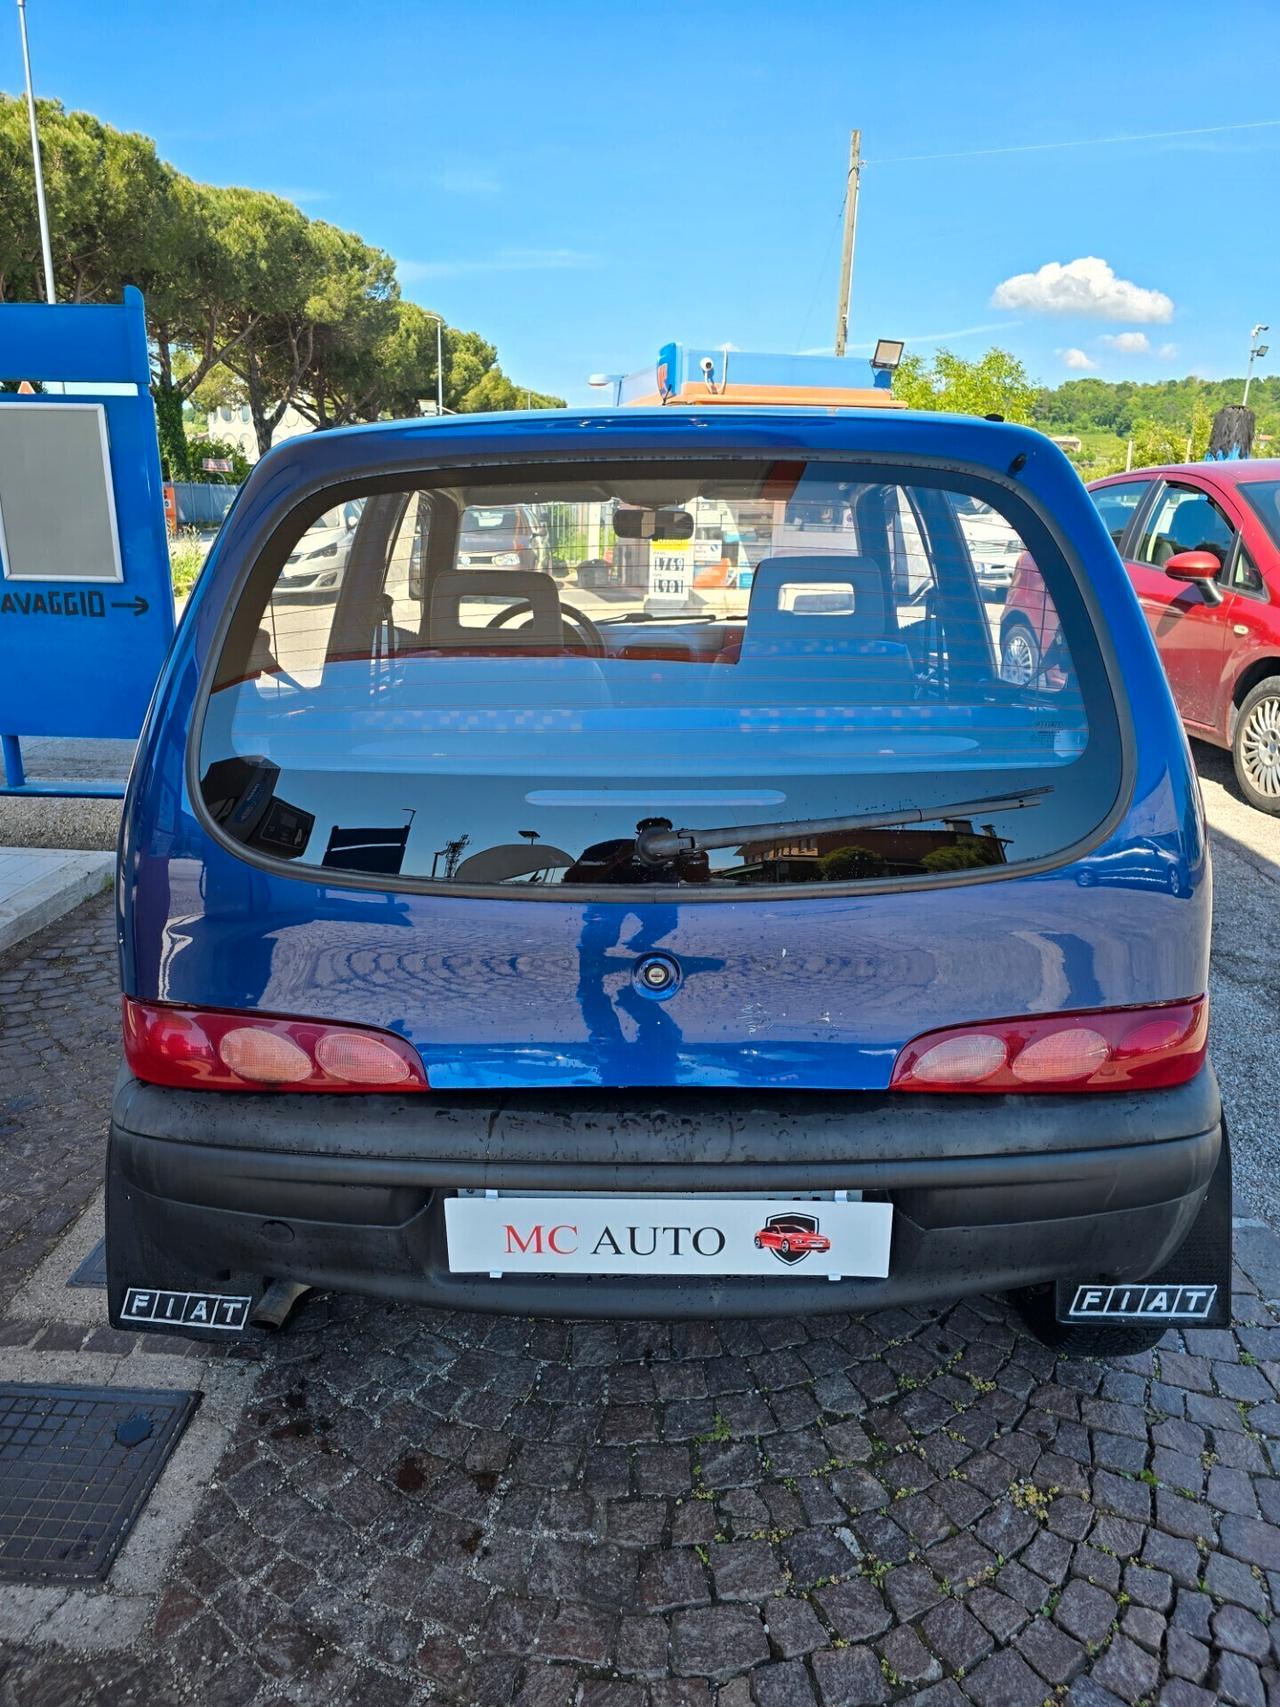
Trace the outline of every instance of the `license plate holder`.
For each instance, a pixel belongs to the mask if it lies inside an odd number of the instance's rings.
[[[682,1196],[485,1194],[452,1196],[444,1201],[449,1268],[451,1273],[552,1274],[568,1276],[655,1275],[685,1278],[883,1278],[888,1275],[893,1209],[889,1203],[774,1196]]]

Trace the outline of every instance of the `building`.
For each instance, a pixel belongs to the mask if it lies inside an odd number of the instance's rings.
[[[251,412],[247,404],[238,406],[225,404],[208,411],[207,433],[209,438],[234,444],[251,465],[259,459],[256,434],[252,421]],[[291,437],[314,430],[314,424],[289,405],[275,430],[272,442],[277,444]]]

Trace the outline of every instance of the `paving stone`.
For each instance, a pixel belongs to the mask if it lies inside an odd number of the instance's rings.
[[[1214,1514],[1198,1500],[1189,1499],[1168,1489],[1162,1487],[1156,1490],[1155,1503],[1156,1522],[1158,1527],[1168,1533],[1192,1539],[1197,1538],[1212,1542],[1214,1538]]]
[[[1038,1616],[1016,1639],[1016,1650],[1046,1682],[1055,1686],[1069,1683],[1085,1666],[1088,1656],[1084,1644],[1066,1633],[1047,1619]]]
[[[1216,1707],[1217,1698],[1213,1692],[1176,1677],[1167,1682],[1162,1689],[1158,1699],[1160,1707]]]
[[[1211,1622],[1213,1641],[1219,1647],[1242,1655],[1257,1662],[1265,1660],[1270,1653],[1271,1643],[1269,1631],[1259,1618],[1244,1608],[1228,1603],[1215,1612]]]
[[[955,1599],[945,1599],[924,1616],[920,1626],[925,1638],[949,1672],[970,1669],[993,1648],[992,1632],[970,1610],[977,1595],[992,1592],[979,1590],[969,1600],[968,1606]],[[993,1601],[1005,1598],[992,1594]]]
[[[1053,1615],[1058,1624],[1069,1633],[1085,1643],[1097,1643],[1104,1639],[1117,1613],[1116,1603],[1110,1594],[1079,1579],[1072,1579],[1063,1591]]]
[[[1269,1570],[1280,1570],[1280,1528],[1261,1521],[1229,1513],[1221,1519],[1219,1530],[1219,1542],[1223,1551],[1236,1558]]]
[[[1209,1673],[1210,1651],[1206,1645],[1185,1632],[1172,1626],[1166,1632],[1165,1645],[1165,1662],[1167,1670],[1173,1675],[1196,1684],[1202,1683]]]
[[[1141,1605],[1163,1612],[1169,1608],[1173,1599],[1173,1580],[1167,1573],[1141,1565],[1130,1564],[1125,1570],[1123,1582],[1124,1589],[1131,1599]]]
[[[860,1578],[817,1590],[815,1598],[830,1625],[842,1640],[858,1643],[866,1641],[890,1627],[895,1618],[882,1595],[871,1583]]]
[[[1155,1692],[1159,1677],[1159,1667],[1156,1657],[1119,1632],[1090,1673],[1092,1681],[1111,1691],[1123,1702],[1137,1702],[1149,1697]]]
[[[808,1601],[781,1596],[766,1601],[764,1615],[771,1644],[782,1659],[789,1659],[807,1654],[828,1644],[828,1633]]]
[[[1121,1620],[1121,1631],[1153,1654],[1160,1653],[1167,1627],[1166,1620],[1163,1615],[1150,1608],[1131,1604],[1125,1611]]]
[[[852,1647],[841,1649],[822,1649],[810,1658],[822,1707],[870,1707],[889,1700],[890,1689],[876,1657],[867,1648]]]
[[[1232,1707],[1266,1707],[1266,1692],[1256,1665],[1238,1653],[1222,1653],[1211,1666],[1209,1684],[1220,1701],[1230,1703]]]
[[[1151,1530],[1146,1536],[1141,1556],[1144,1564],[1168,1574],[1176,1584],[1192,1589],[1198,1585],[1202,1569],[1201,1557],[1193,1541],[1164,1535],[1159,1530]]]
[[[667,1612],[687,1607],[709,1604],[712,1598],[703,1562],[691,1546],[649,1553],[641,1563],[638,1583],[640,1604],[654,1612]]]
[[[713,1546],[710,1553],[710,1565],[716,1598],[723,1601],[760,1601],[773,1594],[782,1592],[786,1585],[779,1562],[770,1546],[761,1540]]]
[[[1006,1648],[983,1661],[962,1685],[965,1694],[980,1707],[1041,1707],[1046,1693],[1044,1682],[1018,1653]]]
[[[814,1707],[816,1699],[808,1671],[802,1662],[793,1660],[764,1666],[751,1674],[751,1684],[758,1707]]]
[[[673,1618],[671,1640],[674,1669],[678,1674],[704,1677],[713,1681],[726,1679],[769,1658],[768,1640],[760,1617],[743,1609],[723,1605],[679,1613]]]
[[[1242,1561],[1221,1552],[1210,1556],[1204,1570],[1204,1583],[1208,1593],[1218,1598],[1236,1603],[1264,1615],[1267,1609],[1265,1589],[1251,1567]]]
[[[909,1626],[899,1626],[879,1641],[877,1648],[882,1660],[901,1685],[918,1687],[939,1680],[942,1675],[942,1667],[935,1655],[924,1646],[916,1632]]]

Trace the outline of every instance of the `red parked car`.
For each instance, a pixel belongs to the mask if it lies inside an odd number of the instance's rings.
[[[1153,633],[1179,711],[1189,734],[1231,750],[1238,783],[1247,800],[1261,810],[1280,814],[1280,460],[1259,459],[1135,470],[1092,483],[1088,489],[1123,559]],[[1001,620],[1001,673],[1011,681],[1051,680],[1057,625],[1034,563],[1025,553],[1018,563]]]

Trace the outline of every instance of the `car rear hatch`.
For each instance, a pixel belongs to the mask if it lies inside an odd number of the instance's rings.
[[[1204,987],[1203,844],[1167,697],[1111,546],[1059,453],[1034,440],[1039,490],[1003,472],[1027,435],[949,424],[971,458],[835,447],[747,449],[717,420],[722,449],[541,459],[536,449],[351,478],[288,513],[241,582],[209,649],[187,773],[195,822],[183,816],[167,871],[163,932],[132,931],[132,988],[147,999],[364,1024],[400,1034],[420,1053],[433,1087],[714,1085],[884,1090],[907,1043],[940,1028],[1028,1015],[1159,1005],[1200,995]],[[1038,567],[1057,640],[1031,683],[1000,678],[1000,605],[983,585],[963,519],[978,502]],[[364,495],[343,582],[330,601],[300,607],[277,599],[281,567],[316,507]],[[571,567],[567,579],[465,564],[463,516],[526,509]],[[694,538],[705,521],[756,544],[736,590],[696,588]],[[1134,640],[1133,680],[1149,698],[1157,739],[1140,755],[1108,624]],[[604,559],[608,577],[573,572]]]

